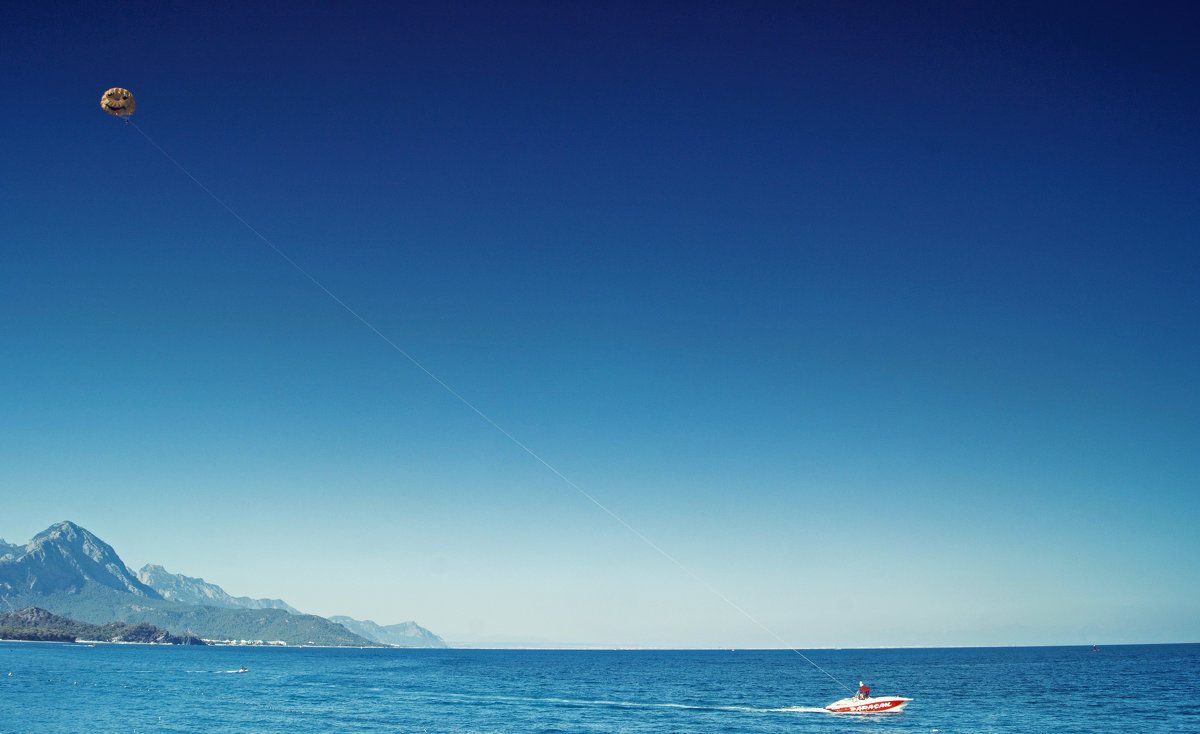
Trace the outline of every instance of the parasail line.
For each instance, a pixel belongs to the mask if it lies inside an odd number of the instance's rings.
[[[855,691],[797,649],[789,645],[775,632],[735,602],[704,578],[692,570],[563,473],[485,413],[381,331],[241,216],[238,212],[213,192],[157,143],[131,119],[125,119],[148,142],[203,191],[294,269],[376,336],[520,449],[631,533],[756,626],[778,641],[784,648],[793,652],[848,691]]]

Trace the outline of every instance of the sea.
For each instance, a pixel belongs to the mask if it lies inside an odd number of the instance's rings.
[[[0,732],[624,732],[901,733],[962,732],[1199,732],[1200,644],[1177,645],[840,650],[762,651],[380,649],[163,646],[0,642]],[[902,695],[914,699],[901,714],[833,715],[822,709],[863,680],[878,695]]]

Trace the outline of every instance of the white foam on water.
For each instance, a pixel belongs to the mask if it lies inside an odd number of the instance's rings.
[[[739,713],[765,714],[774,713],[830,713],[823,708],[798,706],[779,708],[766,708],[746,706],[711,704],[689,704],[666,702],[624,701],[604,699],[574,699],[550,697],[535,697],[449,693],[429,691],[408,691],[407,694],[433,697],[465,699],[478,701],[536,703],[552,704],[568,706],[583,706],[614,707],[636,709],[668,709],[710,711],[725,711]]]

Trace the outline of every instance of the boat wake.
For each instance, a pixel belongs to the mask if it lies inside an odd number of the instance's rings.
[[[410,691],[411,694],[443,699],[451,698],[455,699],[496,702],[508,702],[525,704],[534,703],[573,707],[604,707],[638,709],[666,709],[708,711],[720,711],[756,714],[791,713],[816,713],[829,714],[824,708],[795,706],[787,707],[759,707],[739,705],[693,704],[662,702],[626,701],[603,699],[578,699],[543,697],[506,696],[450,693],[427,691],[422,692]]]

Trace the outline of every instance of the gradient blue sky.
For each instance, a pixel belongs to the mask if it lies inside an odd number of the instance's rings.
[[[0,234],[0,536],[15,543],[67,518],[108,540],[134,569],[149,561],[221,584],[232,594],[279,597],[307,612],[420,623],[458,642],[735,647],[1200,641],[1200,368],[1198,11],[1136,5],[1013,3],[36,3],[6,3],[0,61],[8,86]],[[348,314],[182,173],[137,128],[347,305],[564,474],[779,636],[764,632],[544,468]],[[137,129],[101,113],[98,96],[113,85],[135,92]]]

